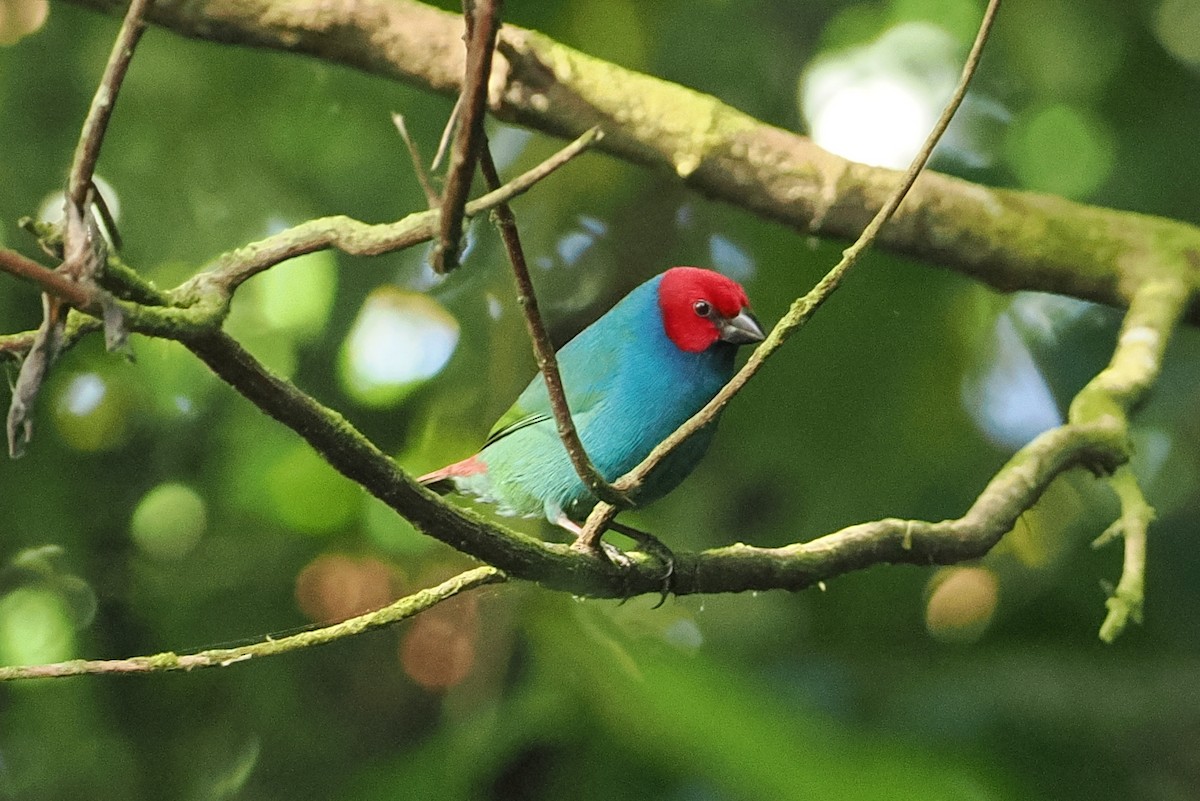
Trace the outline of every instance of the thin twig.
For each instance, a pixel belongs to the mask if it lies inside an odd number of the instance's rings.
[[[354,255],[374,255],[395,251],[430,240],[436,233],[437,211],[418,212],[393,223],[373,225],[345,217],[318,218],[220,256],[211,270],[202,272],[168,293],[138,281],[133,270],[110,254],[106,279],[134,301],[123,306],[129,329],[142,334],[179,339],[219,327],[232,296],[243,281],[294,256],[332,247]],[[468,217],[478,215],[523,193],[593,145],[602,134],[594,127],[529,171],[466,205]],[[45,291],[64,294],[70,305],[99,313],[86,288],[14,251],[0,249],[0,270],[36,284]],[[34,331],[0,337],[0,352],[17,361],[29,351],[36,338]],[[97,329],[82,321],[73,332],[69,323],[63,347],[73,344],[83,334]]]
[[[95,292],[87,286],[30,259],[15,251],[0,249],[0,270],[30,282],[41,288],[43,292],[60,298],[70,305],[83,310],[91,308],[95,302]]]
[[[1119,531],[1124,543],[1122,574],[1117,585],[1106,602],[1107,613],[1099,632],[1100,639],[1111,644],[1123,631],[1130,620],[1141,624],[1144,595],[1148,527],[1154,516],[1154,509],[1148,504],[1131,468],[1126,465],[1118,469],[1110,479],[1110,483],[1117,495],[1120,503],[1120,516],[1110,529]]]
[[[467,59],[462,95],[464,99],[441,204],[439,235],[433,256],[433,268],[440,273],[449,272],[457,266],[465,204],[476,166],[492,59],[499,23],[499,16],[502,0],[467,0],[466,14],[468,31]]]
[[[113,660],[76,660],[44,665],[0,667],[0,682],[24,679],[57,678],[90,674],[145,674],[213,667],[226,667],[239,663],[327,643],[391,625],[411,617],[465,591],[482,586],[506,581],[506,575],[496,568],[484,566],[470,570],[452,578],[435,587],[406,596],[381,609],[351,618],[336,624],[313,629],[278,639],[270,638],[240,647],[204,650],[193,654],[178,655],[172,652]]]
[[[150,0],[132,0],[126,14],[83,126],[68,178],[68,202],[82,209],[85,205],[104,136],[120,89],[137,43],[146,27],[143,15]]]
[[[614,489],[592,463],[586,452],[572,418],[554,348],[540,314],[535,292],[521,244],[514,214],[507,204],[500,203],[493,211],[512,269],[517,289],[518,304],[522,309],[537,363],[544,380],[560,438],[579,477],[597,498],[620,507],[626,507],[631,504],[624,495]],[[481,138],[479,155],[481,171],[488,187],[494,189],[500,187],[501,181],[485,133]]]
[[[835,291],[896,210],[916,180],[961,103],[977,67],[1000,5],[1000,0],[990,0],[973,45],[964,64],[959,81],[941,115],[896,188],[853,245],[845,250],[842,258],[809,293],[793,302],[787,314],[781,319],[743,367],[710,402],[660,444],[635,468],[613,484],[617,489],[627,493],[636,490],[655,467],[675,448],[710,422],[757,372],[763,364]],[[580,540],[580,545],[593,548],[617,510],[611,504],[601,503],[589,515]]]
[[[396,251],[428,241],[437,235],[438,211],[432,210],[411,214],[394,223],[370,224],[342,216],[315,219],[220,256],[214,269],[193,278],[176,294],[188,294],[192,287],[218,285],[229,295],[245,280],[290,258],[332,247],[352,255],[377,255]],[[601,131],[594,127],[538,165],[496,190],[491,191],[468,203],[465,208],[466,216],[473,217],[522,194],[601,139]]]
[[[123,349],[127,334],[122,313],[111,297],[96,287],[95,278],[105,265],[107,250],[91,207],[98,193],[93,180],[94,171],[111,113],[138,40],[146,26],[141,17],[148,0],[132,0],[85,119],[69,173],[66,192],[62,263],[56,268],[57,277],[81,285],[74,290],[28,267],[36,263],[8,258],[5,268],[25,268],[24,277],[39,280],[43,287],[55,286],[57,291],[47,291],[42,294],[43,320],[17,375],[7,415],[6,430],[10,456],[15,459],[23,454],[32,437],[34,409],[44,382],[63,345],[68,298],[82,301],[88,308],[100,305],[109,350]]]
[[[438,146],[430,166],[430,171],[437,172],[449,149],[451,138],[456,128],[463,103],[463,94],[459,93],[439,139]]]
[[[415,174],[426,198],[427,204],[430,209],[436,208],[439,204],[439,197],[430,180],[428,173],[425,168],[418,147],[408,132],[403,114],[393,113],[392,120],[408,150],[414,169]]]
[[[1096,421],[1115,421],[1128,436],[1130,414],[1145,397],[1160,373],[1166,348],[1172,332],[1182,318],[1190,294],[1183,273],[1171,275],[1169,269],[1161,275],[1148,278],[1133,292],[1110,363],[1076,394],[1069,409],[1068,420],[1075,425]],[[1109,480],[1121,506],[1118,518],[1095,544],[1100,545],[1118,535],[1124,536],[1124,559],[1120,581],[1107,602],[1108,613],[1100,630],[1101,640],[1112,642],[1122,631],[1129,620],[1140,621],[1143,598],[1147,531],[1155,512],[1148,504],[1132,470],[1122,467]],[[1192,269],[1200,265],[1200,255],[1190,251],[1186,255]]]

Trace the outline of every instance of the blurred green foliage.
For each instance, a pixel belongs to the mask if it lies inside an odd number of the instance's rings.
[[[1062,480],[981,565],[957,569],[876,568],[807,592],[675,599],[662,608],[569,599],[531,587],[497,586],[439,608],[396,630],[229,670],[133,679],[95,678],[0,686],[0,799],[546,799],[1192,799],[1200,793],[1200,553],[1195,544],[1200,483],[1196,333],[1188,329],[1173,342],[1159,392],[1140,415],[1136,466],[1159,513],[1151,543],[1146,624],[1106,648],[1094,636],[1104,610],[1101,583],[1119,575],[1120,549],[1087,549],[1114,512],[1108,491],[1084,474]],[[229,644],[345,616],[438,581],[469,562],[394,517],[172,344],[134,339],[135,364],[107,354],[93,337],[61,360],[42,399],[34,445],[21,462],[0,461],[0,658],[6,663],[137,654]],[[877,516],[957,517],[1014,447],[1053,420],[1111,349],[1118,314],[1032,295],[1005,297],[941,271],[878,253],[730,408],[709,458],[673,496],[630,518],[679,548],[794,542]],[[220,252],[313,216],[342,213],[379,222],[425,206],[389,114],[400,110],[425,153],[432,153],[451,101],[303,58],[189,41],[152,28],[133,63],[99,166],[120,199],[126,259],[162,287],[178,283]],[[1198,222],[1200,70],[1194,7],[1182,1],[1009,0],[958,130],[938,165],[973,179]],[[367,260],[326,253],[276,268],[240,292],[229,327],[259,357],[344,414],[414,473],[469,454],[534,371],[497,237],[479,222],[462,271],[433,283],[418,251]],[[675,179],[589,154],[515,204],[546,316],[561,343],[641,280],[675,263],[716,265],[745,283],[761,319],[771,322],[833,262],[842,243],[814,241],[688,194]],[[775,125],[803,127],[796,91],[809,64],[876,43],[899,24],[935,24],[963,50],[982,8],[977,1],[508,2],[508,17],[599,56],[709,92]],[[0,242],[40,255],[14,222],[59,189],[117,22],[55,2],[44,25],[1,29],[0,78]],[[452,357],[374,393],[355,385],[350,336],[369,298],[382,291],[394,310],[457,326]],[[558,143],[495,125],[497,155],[509,173],[534,164]],[[0,331],[35,327],[41,308],[32,288],[0,277]],[[0,27],[37,19],[37,0],[0,0]],[[401,339],[390,347],[407,360],[435,346]]]

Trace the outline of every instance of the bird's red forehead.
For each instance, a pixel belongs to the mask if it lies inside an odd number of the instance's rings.
[[[697,300],[708,301],[723,317],[732,318],[749,305],[745,291],[738,283],[727,277],[711,270],[692,267],[675,267],[665,272],[659,288],[659,300],[664,312],[689,311]]]
[[[702,301],[712,308],[719,316],[728,319],[735,317],[748,306],[748,299],[742,287],[734,281],[714,271],[692,267],[676,267],[664,272],[658,291],[658,298],[664,330],[670,340],[684,352],[701,352],[719,339],[720,333],[716,324],[704,307],[695,305]]]

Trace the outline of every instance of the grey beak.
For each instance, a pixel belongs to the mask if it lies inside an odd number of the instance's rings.
[[[737,345],[747,344],[762,341],[765,337],[763,329],[752,313],[747,309],[743,309],[736,317],[718,321],[719,336],[720,340]]]

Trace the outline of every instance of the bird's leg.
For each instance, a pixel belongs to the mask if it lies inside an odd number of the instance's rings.
[[[634,540],[643,551],[663,562],[665,569],[662,579],[661,599],[654,608],[661,606],[670,594],[675,567],[675,558],[673,553],[661,540],[649,533],[612,520],[608,525],[610,529]]]
[[[599,540],[599,542],[585,541],[583,528],[568,517],[565,512],[560,511],[550,520],[553,524],[572,534],[575,538],[575,546],[579,549],[606,559],[614,566],[627,571],[633,567],[632,561],[619,549],[609,543]]]
[[[602,539],[603,529],[593,538],[585,538],[583,527],[573,521],[562,510],[557,510],[550,519],[552,523],[569,532],[575,537],[574,548],[606,558],[615,566],[626,571],[632,569],[633,563],[625,553]],[[675,562],[674,554],[668,547],[652,534],[626,525],[615,520],[610,520],[606,529],[615,531],[634,540],[644,552],[660,560],[666,566],[662,579],[661,598],[654,608],[661,606],[670,595]]]

